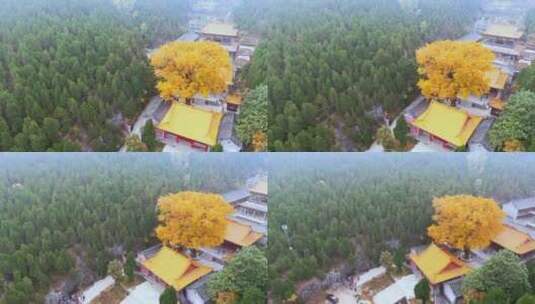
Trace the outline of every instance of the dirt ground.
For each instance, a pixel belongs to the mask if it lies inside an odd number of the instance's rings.
[[[118,304],[127,296],[127,292],[119,285],[121,284],[115,284],[114,287],[102,293],[101,295],[91,302],[91,304]]]
[[[372,280],[364,285],[361,289],[362,293],[362,297],[364,300],[368,300],[371,304],[372,303],[372,299],[375,294],[389,286],[395,282],[392,279],[389,275],[384,275],[379,277]]]
[[[339,300],[339,304],[356,304],[357,302],[355,296],[355,292],[352,290],[344,286],[340,287],[336,289],[330,290],[328,292],[336,296]]]
[[[116,283],[114,287],[104,292],[97,298],[90,303],[92,304],[119,304],[128,294],[126,290],[134,286],[138,285],[144,281],[144,279],[138,275],[135,275],[133,280],[130,282]]]

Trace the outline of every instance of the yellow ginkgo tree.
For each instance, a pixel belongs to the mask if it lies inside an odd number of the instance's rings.
[[[226,202],[220,195],[207,193],[191,192],[181,192],[168,195],[159,198],[157,205],[158,209],[158,216],[159,224],[156,229],[156,236],[165,244],[184,247],[194,249],[217,246],[223,243],[225,231],[227,224],[226,217],[233,212],[232,206]]]
[[[232,66],[230,57],[226,49],[217,43],[208,41],[194,42],[180,42],[176,41],[165,44],[161,47],[151,56],[150,61],[153,67],[158,80],[157,87],[162,97],[166,100],[174,100],[183,98],[189,104],[192,98],[198,94],[205,96],[224,92],[232,79]]]
[[[502,224],[505,214],[499,207],[497,203],[492,199],[467,195],[458,195],[454,196],[446,196],[433,199],[433,205],[436,211],[433,217],[434,223],[428,229],[428,235],[437,243],[447,245],[460,250],[464,250],[466,258],[469,256],[470,250],[475,249],[481,249],[489,246],[491,242],[500,232],[504,228]]]
[[[469,42],[444,40],[431,43],[419,49],[416,54],[418,66],[418,72],[421,76],[418,85],[423,95],[428,99],[432,99],[447,100],[453,103],[458,97],[466,98],[471,95],[477,96],[481,96],[489,92],[490,88],[490,81],[489,74],[494,70],[493,63],[495,56],[492,51],[481,44],[476,42]]]

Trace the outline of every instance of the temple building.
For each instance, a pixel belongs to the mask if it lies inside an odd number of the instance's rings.
[[[471,95],[467,98],[463,98],[459,96],[460,103],[460,107],[472,107],[477,109],[486,110],[501,103],[503,104],[504,91],[509,84],[511,79],[509,75],[498,68],[496,68],[486,74],[486,76],[489,80],[490,92],[479,97]]]
[[[465,147],[479,125],[482,121],[482,117],[472,115],[463,110],[452,107],[436,101],[431,101],[426,110],[417,117],[406,115],[405,118],[410,125],[411,135],[418,139],[423,139],[438,144],[447,149],[452,150]]]
[[[227,225],[224,236],[224,243],[216,247],[206,248],[199,249],[202,253],[200,258],[205,261],[221,265],[221,268],[235,256],[241,248],[249,247],[255,244],[265,237],[265,235],[256,231],[249,225],[237,221],[232,218],[228,218]]]
[[[228,220],[228,222],[224,237],[225,241],[238,247],[247,247],[251,246],[261,239],[263,235],[254,231],[251,226],[239,223],[233,220]]]
[[[216,22],[214,23],[209,23],[198,32],[201,37],[201,40],[209,41],[213,41],[221,44],[229,53],[232,59],[234,60],[239,50],[239,33],[233,24]]]
[[[256,202],[260,202],[266,204],[267,206],[268,192],[268,185],[267,180],[263,179],[259,179],[251,184],[249,190],[251,193],[251,200]]]
[[[535,197],[531,197],[527,198],[514,200],[504,204],[502,208],[505,213],[506,213],[508,217],[514,221],[519,221],[517,222],[535,217]]]
[[[262,177],[257,176],[248,181],[248,186],[222,194],[224,200],[233,206],[234,211],[227,219],[227,225],[223,244],[212,248],[201,248],[202,258],[208,261],[223,265],[230,261],[241,248],[257,245],[263,246],[267,244],[267,216],[268,212],[267,201],[267,181]]]
[[[495,53],[497,62],[498,61],[515,63],[520,59],[521,51],[518,47],[524,33],[516,26],[509,24],[492,24],[487,27],[487,29],[482,33],[484,45],[490,49]]]
[[[237,222],[251,226],[253,230],[264,235],[267,233],[268,210],[267,187],[267,181],[262,178],[253,178],[250,182],[247,188],[236,190],[223,194],[224,199],[234,207],[235,211],[231,218]]]
[[[462,297],[460,293],[460,279],[472,270],[470,266],[453,255],[446,250],[433,243],[420,252],[412,252],[409,256],[410,264],[413,272],[420,277],[424,277],[429,281],[433,302],[437,302],[438,299],[447,300],[447,303],[456,304],[458,299]]]
[[[535,241],[529,233],[521,231],[514,227],[504,223],[504,228],[500,234],[493,239],[493,244],[497,245],[501,249],[506,249],[511,251],[518,255],[522,260],[526,260],[534,257],[535,251]]]
[[[507,216],[504,222],[504,229],[493,241],[493,246],[486,251],[492,250],[507,249],[518,255],[523,261],[527,261],[535,259],[535,197],[530,197],[511,201],[503,204],[502,208],[506,215]]]
[[[454,304],[463,298],[461,287],[463,278],[472,270],[483,266],[498,252],[502,250],[508,250],[514,253],[525,263],[535,259],[535,203],[535,198],[530,198],[511,201],[501,206],[507,215],[503,223],[503,229],[491,240],[491,244],[485,248],[471,251],[469,259],[459,258],[461,251],[434,243],[424,248],[413,248],[408,258],[412,272],[420,278],[425,277],[430,283],[432,299],[436,301]]]
[[[223,199],[234,207],[235,212],[227,217],[227,223],[223,237],[223,242],[220,246],[201,248],[195,255],[188,249],[181,251],[165,246],[158,245],[143,251],[139,253],[136,261],[145,279],[160,288],[171,286],[175,288],[181,303],[188,303],[199,304],[210,303],[206,291],[206,283],[213,274],[224,269],[225,265],[236,256],[241,249],[252,246],[258,245],[262,246],[267,244],[267,180],[261,176],[256,176],[247,181],[247,187],[245,187],[222,194]],[[265,222],[251,216],[239,216],[247,209],[255,210],[258,206],[249,206],[257,203],[251,202],[251,198],[256,197],[260,200],[265,200],[265,214],[261,214],[265,218]]]
[[[156,135],[160,140],[167,141],[170,139],[177,144],[184,144],[196,150],[207,151],[217,144],[218,135],[222,117],[221,113],[211,111],[190,106],[177,102],[173,102],[170,108],[156,127]]]
[[[232,205],[245,202],[249,199],[250,195],[250,193],[247,189],[243,188],[241,189],[233,190],[222,194],[223,197],[226,202]]]
[[[214,270],[208,266],[203,264],[176,250],[166,246],[155,246],[144,251],[139,254],[136,260],[141,272],[146,280],[155,283],[163,285],[167,287],[173,287],[179,293],[189,285],[211,273]]]

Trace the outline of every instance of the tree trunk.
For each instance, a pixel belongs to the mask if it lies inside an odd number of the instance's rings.
[[[470,258],[470,248],[466,247],[464,249],[464,258],[467,260],[471,259]]]
[[[192,98],[185,98],[185,101],[186,105],[191,105],[192,103]]]

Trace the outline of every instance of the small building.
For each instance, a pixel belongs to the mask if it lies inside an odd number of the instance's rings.
[[[471,115],[464,111],[435,101],[431,101],[427,109],[419,116],[415,118],[409,115],[405,116],[411,130],[411,135],[419,139],[423,138],[431,142],[437,143],[447,149],[452,150],[465,147],[479,125],[482,121],[482,117]]]
[[[491,108],[491,114],[495,116],[500,116],[503,111],[505,107],[505,102],[500,98],[494,98],[490,100],[489,105]]]
[[[243,100],[242,96],[238,94],[229,94],[226,100],[226,107],[227,111],[234,112],[238,112]]]
[[[177,143],[184,143],[195,149],[206,151],[217,144],[217,140],[222,117],[221,113],[214,112],[189,106],[178,102],[174,102],[156,128],[156,132],[157,136],[161,141],[165,142],[170,140]]]
[[[409,257],[411,267],[414,273],[418,274],[426,278],[430,284],[432,296],[436,303],[436,298],[440,297],[448,299],[453,304],[457,303],[455,297],[451,297],[452,286],[451,283],[463,277],[470,272],[472,268],[455,256],[450,253],[446,250],[432,243],[432,244],[422,251],[418,253],[411,253]]]
[[[506,88],[510,81],[510,76],[499,68],[495,68],[494,70],[486,74],[489,79],[490,83],[490,91],[488,95],[491,98],[503,98],[502,93],[503,95],[503,90]]]
[[[216,22],[214,23],[208,23],[203,29],[199,31],[199,35],[201,36],[201,40],[213,41],[219,43],[226,48],[233,59],[234,59],[239,50],[239,33],[233,24]]]
[[[160,247],[159,246],[145,251],[138,255],[137,261],[141,272],[147,280],[161,284],[167,287],[173,287],[177,292],[181,292],[184,288],[212,272],[212,268],[202,264],[184,254],[166,246]]]

